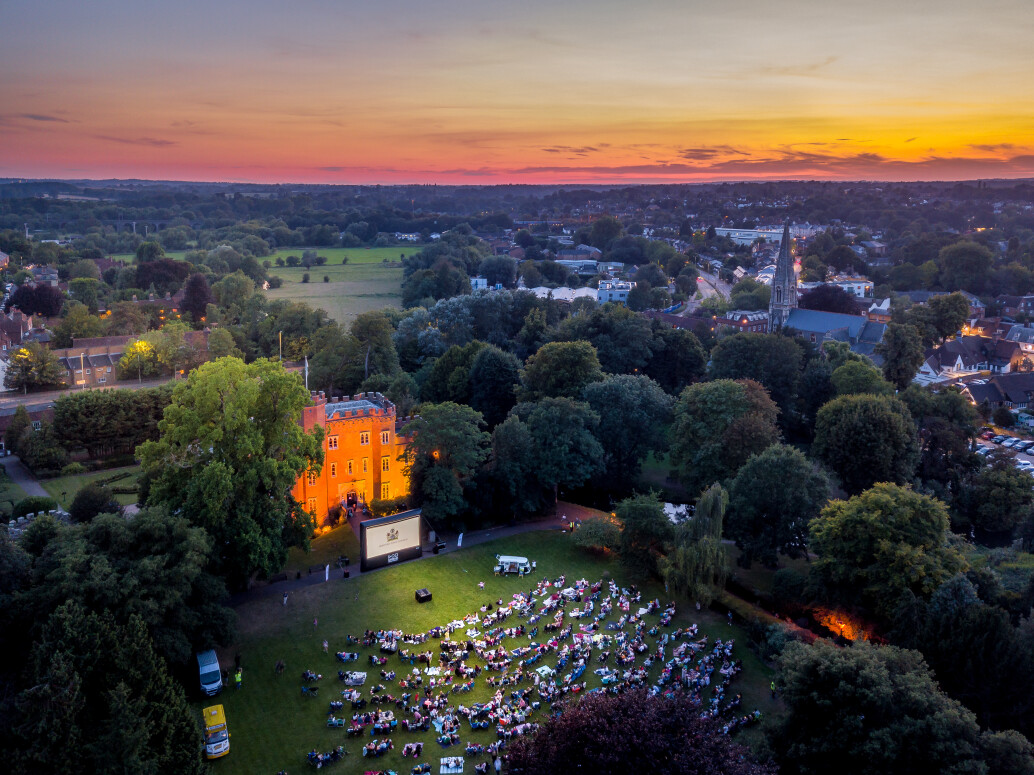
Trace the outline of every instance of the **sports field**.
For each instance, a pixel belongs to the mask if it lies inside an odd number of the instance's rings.
[[[327,257],[327,264],[341,264],[344,258],[348,257],[350,264],[366,264],[401,261],[401,257],[411,255],[420,251],[423,246],[417,245],[359,248],[324,247],[320,248],[282,248],[270,255],[260,258],[260,262],[268,260],[274,263],[277,257],[285,259],[292,254],[301,258],[304,250],[315,250],[319,256]],[[107,257],[127,264],[135,261],[135,254],[116,254]],[[167,251],[165,256],[177,260],[183,260],[187,251]]]
[[[618,564],[609,558],[591,555],[573,546],[569,534],[538,531],[380,570],[352,579],[338,579],[292,592],[286,607],[277,595],[240,606],[241,643],[220,652],[221,663],[232,670],[235,655],[239,653],[243,670],[243,689],[225,691],[217,700],[225,706],[232,739],[231,754],[212,763],[212,772],[227,775],[304,771],[309,750],[329,751],[342,744],[348,753],[344,760],[327,766],[343,775],[390,769],[406,775],[415,763],[430,762],[437,773],[441,756],[463,755],[466,742],[487,745],[496,741],[495,727],[475,731],[465,722],[461,725],[459,746],[443,749],[436,741],[436,732],[392,731],[394,750],[374,760],[361,757],[361,745],[386,735],[348,737],[343,729],[326,727],[330,700],[340,700],[339,668],[362,670],[369,674],[362,692],[368,700],[373,684],[385,684],[382,692],[399,698],[405,691],[397,681],[413,667],[391,654],[385,667],[370,667],[370,655],[381,656],[378,648],[347,645],[346,635],[361,636],[366,629],[400,629],[407,633],[420,633],[472,613],[479,614],[480,606],[531,588],[533,580],[493,576],[491,569],[495,553],[525,555],[539,563],[534,580],[566,574],[569,583],[583,577],[591,582],[613,578],[620,584],[628,583]],[[734,679],[729,692],[742,694],[741,715],[758,707],[765,715],[779,710],[768,694],[769,670],[742,645],[743,632],[707,610],[697,612],[690,602],[680,601],[675,619],[665,632],[695,622],[701,627],[696,639],[708,635],[708,652],[716,639],[737,638],[733,656],[743,661],[744,672]],[[495,691],[486,681],[499,673],[485,671],[469,693],[449,694],[450,707],[488,701]],[[318,697],[301,696],[302,671],[323,673]],[[400,757],[404,744],[424,741],[423,755],[418,759]],[[344,666],[333,656],[335,651],[359,651],[360,661]],[[590,689],[601,684],[593,670],[600,667],[595,657],[582,677]],[[652,584],[643,588],[643,601],[657,597],[666,603],[663,588]],[[414,602],[414,589],[429,587],[434,599],[423,606]],[[532,640],[526,635],[501,641],[505,649],[527,646]],[[557,654],[546,654],[537,665],[556,666]],[[525,621],[514,614],[500,626],[514,627]],[[380,679],[381,668],[399,673],[392,681]],[[485,756],[467,756],[467,773]],[[273,669],[277,660],[284,660],[287,669],[278,677]],[[337,715],[350,720],[354,712],[348,703]],[[438,650],[438,640],[410,650]],[[658,615],[646,616],[646,628],[658,625]],[[757,726],[747,726],[743,733],[748,738],[757,734]],[[659,663],[650,668],[651,682],[659,676]],[[402,719],[407,717],[393,705],[383,705]],[[542,722],[544,711],[538,711],[527,720]],[[322,653],[322,640],[329,642],[329,654]],[[564,625],[586,623],[565,618]],[[469,659],[467,665],[484,664],[478,659]],[[617,620],[617,609],[605,621]],[[647,643],[656,643],[655,637],[646,635]],[[534,640],[544,642],[543,631]],[[513,688],[503,688],[506,698]]]

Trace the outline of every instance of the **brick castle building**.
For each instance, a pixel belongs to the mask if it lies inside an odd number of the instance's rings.
[[[292,491],[295,498],[309,511],[315,514],[318,525],[326,518],[329,508],[355,506],[376,499],[388,499],[408,495],[409,483],[400,460],[407,440],[401,433],[401,424],[394,405],[379,393],[368,393],[329,399],[321,392],[312,394],[313,404],[303,410],[302,424],[306,432],[318,426],[323,428],[325,461],[319,474],[303,473]]]

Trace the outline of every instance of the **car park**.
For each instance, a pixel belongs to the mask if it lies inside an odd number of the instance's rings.
[[[987,456],[993,448],[981,445],[975,450],[975,454],[982,456]]]
[[[991,440],[995,443],[1001,443],[1009,437],[1002,435],[997,435]]]
[[[1015,437],[1009,437],[1002,442],[1001,446],[1012,449],[1020,440]]]
[[[1022,440],[1012,447],[1018,451],[1026,453],[1034,444],[1034,440]]]

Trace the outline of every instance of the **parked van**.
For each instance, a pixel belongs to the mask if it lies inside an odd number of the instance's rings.
[[[199,667],[201,691],[209,697],[219,693],[223,688],[221,671],[217,656],[214,650],[197,653]]]
[[[219,758],[228,754],[230,745],[229,736],[223,705],[209,706],[203,710],[204,719],[205,757],[209,759]]]
[[[494,568],[494,572],[498,574],[518,573],[520,575],[528,575],[536,565],[535,563],[530,563],[526,557],[496,555],[497,564]]]

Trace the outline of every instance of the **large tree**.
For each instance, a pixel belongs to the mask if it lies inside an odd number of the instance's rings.
[[[818,411],[813,453],[838,475],[845,490],[857,494],[874,483],[887,481],[901,483],[910,482],[920,455],[916,429],[906,406],[896,397],[861,394],[842,396],[826,404]]]
[[[206,276],[201,273],[196,273],[189,276],[184,286],[184,294],[182,304],[183,310],[190,314],[195,323],[199,323],[205,318],[208,305],[214,301]]]
[[[667,392],[672,395],[677,395],[688,385],[702,378],[706,370],[707,355],[697,336],[693,332],[683,329],[673,329],[655,321],[653,342],[651,346],[652,355],[644,370],[646,375],[652,378]]]
[[[1016,469],[1013,457],[996,448],[987,458],[988,465],[980,468],[970,477],[965,487],[961,488],[959,505],[975,527],[991,533],[1008,533],[1021,523],[1031,514],[1034,503],[1034,478],[1030,473]]]
[[[728,574],[728,555],[722,543],[723,523],[729,501],[728,493],[719,484],[714,484],[701,494],[692,517],[681,524],[674,531],[673,545],[659,564],[661,574],[667,586],[678,591],[698,603],[709,604],[717,592],[723,588]]]
[[[515,356],[489,344],[481,349],[471,361],[469,369],[470,391],[470,405],[477,411],[481,412],[488,427],[493,428],[505,419],[508,413],[516,403],[516,391],[520,378],[520,362]]]
[[[675,405],[670,453],[672,462],[679,470],[682,481],[691,491],[698,491],[711,483],[730,477],[753,454],[758,453],[777,441],[779,437],[776,421],[778,409],[761,385],[750,380],[723,380],[691,385],[684,390]]]
[[[713,379],[751,379],[763,385],[777,404],[785,412],[795,398],[803,360],[801,348],[794,338],[776,334],[740,333],[721,339],[712,352],[709,374]]]
[[[10,389],[26,391],[58,387],[64,383],[66,373],[59,363],[56,355],[37,342],[29,342],[15,350],[10,356],[4,379],[4,386]]]
[[[919,333],[914,326],[889,323],[881,341],[876,347],[875,352],[884,358],[883,369],[884,377],[899,390],[905,390],[917,374],[924,361],[923,343]]]
[[[698,705],[685,695],[666,698],[649,696],[644,690],[616,696],[591,694],[550,718],[534,736],[517,738],[508,751],[509,771],[526,775],[553,775],[557,773],[590,771],[596,775],[669,775],[676,772],[697,775],[765,775],[773,770],[755,762],[748,751],[723,733],[719,724],[702,716]]]
[[[920,598],[927,597],[943,582],[966,567],[965,560],[957,550],[947,545],[948,514],[943,502],[894,484],[881,483],[847,500],[832,500],[810,524],[811,549],[818,556],[810,571],[817,594],[834,602],[861,607],[885,621],[889,620],[903,595],[907,592]]]
[[[482,430],[483,420],[480,414],[469,407],[451,402],[423,405],[420,415],[407,426],[407,434],[412,434],[403,456],[415,503],[423,508],[425,517],[434,525],[455,522],[464,509],[463,486],[473,477],[489,454],[490,435]]]
[[[601,418],[597,436],[604,450],[605,486],[611,489],[627,489],[637,480],[644,458],[652,451],[661,450],[667,443],[666,431],[670,420],[672,400],[651,378],[641,375],[617,375],[589,385],[584,389],[583,398]]]
[[[638,495],[622,500],[616,505],[614,513],[621,525],[619,551],[622,561],[634,575],[645,577],[658,575],[668,543],[673,534],[673,528],[664,511],[663,506],[655,493]]]
[[[769,567],[776,568],[779,553],[794,558],[806,555],[808,543],[808,522],[819,515],[829,496],[829,483],[826,475],[798,449],[777,443],[749,459],[737,473],[730,485],[730,510],[725,531],[725,536],[733,540],[741,551],[740,562],[747,569],[755,559]]]
[[[993,768],[1004,758],[1021,766],[1008,772],[1030,773],[1032,764],[1029,746],[1017,746],[1009,736],[982,734],[972,713],[942,692],[919,652],[889,646],[875,647],[862,642],[843,649],[823,640],[810,646],[791,642],[779,657],[779,686],[788,712],[770,731],[769,740],[783,772],[789,775],[823,775],[834,772],[846,775],[867,775],[874,772],[896,775],[921,773],[989,775],[1006,771]]]
[[[573,315],[562,321],[557,332],[557,339],[561,341],[578,342],[589,342],[596,350],[602,369],[609,373],[633,373],[644,368],[650,359],[653,345],[653,336],[650,321],[623,306],[616,304],[608,304],[601,306],[594,305],[591,311]]]
[[[543,397],[578,397],[589,383],[603,379],[603,375],[595,348],[590,343],[583,341],[553,342],[544,345],[528,359],[522,374],[523,389],[520,396],[521,400],[536,400]]]
[[[601,417],[585,403],[566,398],[545,398],[535,404],[519,404],[514,411],[526,421],[535,446],[535,469],[539,482],[553,490],[555,499],[559,489],[580,487],[603,468],[603,449],[596,436]]]
[[[76,773],[203,773],[205,769],[199,754],[202,743],[201,730],[181,688],[170,676],[163,660],[155,653],[142,620],[132,615],[124,625],[116,622],[111,612],[89,612],[76,602],[68,602],[52,613],[35,645],[27,670],[27,686],[16,699],[17,716],[8,720],[15,726],[20,744],[6,756],[5,764],[14,775],[67,770],[72,756]]]
[[[822,284],[802,294],[798,306],[803,309],[818,310],[843,314],[858,315],[858,304],[854,295],[835,285]]]
[[[202,365],[175,387],[171,403],[159,425],[160,439],[143,443],[137,450],[150,484],[149,503],[165,503],[172,512],[180,511],[214,537],[214,567],[235,586],[242,585],[252,576],[273,574],[283,566],[289,545],[307,542],[310,519],[290,495],[300,473],[319,468],[323,461],[322,428],[307,433],[300,424],[301,412],[311,398],[298,376],[285,371],[281,363],[263,359],[247,365],[235,358],[223,358]]]

